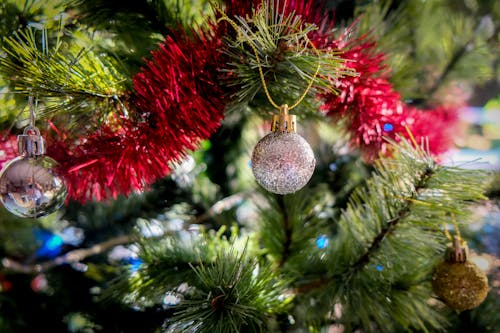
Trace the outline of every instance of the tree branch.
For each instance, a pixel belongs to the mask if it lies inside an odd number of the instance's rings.
[[[410,204],[407,204],[398,214],[396,217],[387,222],[387,224],[373,240],[371,245],[367,251],[350,267],[351,270],[355,270],[359,268],[365,264],[370,260],[371,254],[377,250],[380,246],[385,237],[395,229],[397,225],[403,218],[409,214],[410,210]]]
[[[429,90],[427,91],[426,96],[432,97],[437,91],[441,86],[445,80],[449,75],[462,57],[466,54],[467,51],[473,43],[473,39],[471,39],[454,53],[452,57],[444,69],[441,74],[436,80]]]
[[[283,224],[285,236],[285,242],[284,240],[282,255],[279,264],[280,268],[284,265],[290,255],[290,251],[292,240],[292,234],[293,230],[286,206],[282,195],[277,195],[277,202],[283,217]]]
[[[368,262],[373,254],[381,245],[384,239],[393,231],[394,231],[400,221],[411,213],[411,206],[421,190],[426,187],[427,182],[434,173],[432,168],[428,167],[422,175],[415,185],[415,190],[412,196],[406,200],[405,204],[399,211],[396,216],[386,222],[385,227],[374,237],[372,242],[367,251],[359,257],[360,258],[341,273],[333,275],[334,276],[320,278],[307,283],[296,288],[296,293],[305,293],[322,287],[338,278],[342,278],[343,275],[348,272],[352,272],[360,268]]]
[[[222,199],[218,201],[202,214],[198,216],[187,222],[190,224],[201,224],[205,221],[223,212],[231,209],[238,205],[246,198],[252,194],[252,192],[240,192],[229,196]]]
[[[116,246],[131,243],[137,240],[137,236],[126,235],[122,235],[84,249],[76,249],[53,259],[41,263],[33,264],[25,264],[10,258],[3,258],[1,262],[5,270],[21,273],[30,274],[44,272],[61,265],[78,262],[88,257],[102,253]],[[239,204],[250,193],[237,193],[218,201],[203,214],[189,221],[188,224],[199,224],[208,219]]]
[[[422,175],[418,181],[415,185],[415,190],[411,198],[406,199],[405,205],[400,209],[397,215],[386,223],[386,225],[380,232],[373,240],[371,245],[365,253],[352,265],[351,264],[350,270],[355,270],[359,268],[369,261],[371,256],[380,246],[385,237],[395,229],[397,225],[402,219],[410,214],[413,201],[418,195],[421,189],[425,188],[427,182],[434,172],[431,168],[426,168],[425,172]]]
[[[453,55],[445,68],[433,85],[427,92],[427,96],[431,97],[437,91],[448,76],[452,71],[459,61],[467,52],[474,44],[474,39],[476,38],[476,34],[482,25],[484,20],[487,16],[486,15],[480,18],[474,30],[474,34],[462,47],[455,51]],[[498,36],[495,32],[492,36]]]
[[[9,258],[2,259],[2,264],[6,270],[15,272],[28,274],[45,272],[55,267],[60,265],[78,262],[88,257],[102,253],[118,245],[127,244],[136,240],[136,237],[127,235],[122,235],[84,249],[77,249],[55,258],[38,264],[24,264]]]

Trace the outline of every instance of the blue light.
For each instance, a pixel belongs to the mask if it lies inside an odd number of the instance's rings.
[[[63,241],[61,237],[57,235],[52,235],[47,241],[44,246],[49,250],[52,251],[59,251],[61,246],[63,245]]]
[[[380,265],[376,265],[375,268],[378,272],[379,270],[379,272],[384,270],[384,266]]]
[[[54,258],[62,252],[62,247],[64,244],[63,238],[58,235],[48,231],[40,229],[33,230],[35,238],[39,244],[41,244],[40,248],[38,248],[35,254],[37,258]]]
[[[393,131],[394,127],[391,123],[386,123],[383,125],[383,129],[385,132],[389,132]]]
[[[327,247],[329,242],[329,240],[326,235],[319,235],[316,240],[316,244],[318,249],[323,249]]]
[[[132,258],[132,257],[126,260],[127,261],[125,262],[129,264],[129,272],[132,273],[136,273],[140,268],[143,263],[143,261],[139,258],[136,257]]]

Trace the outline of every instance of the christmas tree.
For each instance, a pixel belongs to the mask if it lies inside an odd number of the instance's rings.
[[[500,4],[494,1],[409,0],[405,1],[290,1],[53,0],[1,0],[0,103],[1,150],[0,199],[5,209],[0,212],[0,332],[275,332],[500,332],[498,236],[498,176],[476,163],[449,163],[450,151],[464,140],[463,112],[471,102],[498,113],[499,84]]]

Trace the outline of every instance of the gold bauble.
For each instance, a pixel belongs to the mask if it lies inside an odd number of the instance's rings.
[[[436,267],[432,280],[432,286],[435,293],[451,308],[460,311],[468,310],[479,306],[484,300],[488,293],[488,279],[484,272],[481,271],[477,265],[469,261],[462,262],[444,261]]]

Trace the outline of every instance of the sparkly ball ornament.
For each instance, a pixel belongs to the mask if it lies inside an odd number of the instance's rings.
[[[257,182],[263,187],[270,192],[283,195],[293,193],[304,187],[310,179],[313,173],[315,166],[315,158],[312,149],[306,140],[296,133],[296,116],[288,114],[288,105],[283,105],[280,109],[280,114],[273,117],[272,127],[271,132],[259,141],[255,147],[252,156],[252,170]]]
[[[432,286],[435,293],[451,308],[458,311],[468,310],[479,306],[484,300],[488,293],[488,283],[487,276],[473,263],[467,260],[468,250],[466,243],[459,237],[455,236],[454,243],[447,251],[446,260],[441,263],[436,267],[432,280]]]
[[[54,169],[57,165],[56,161],[49,157],[45,156],[45,143],[38,129],[32,125],[34,122],[34,116],[31,116],[31,125],[25,128],[24,133],[18,136],[18,150],[19,156],[6,164],[0,173],[0,200],[6,209],[10,212],[20,217],[31,218],[38,218],[49,214],[55,211],[62,206],[67,195],[67,189],[62,179],[55,173]]]

